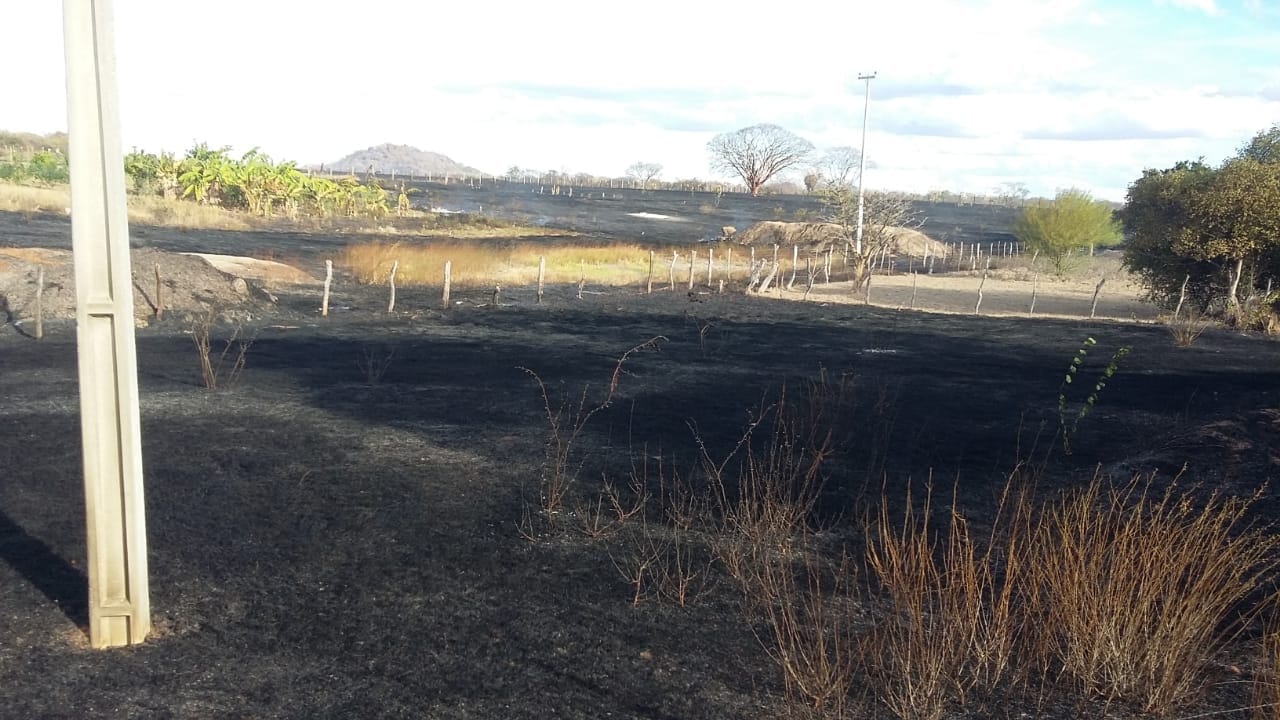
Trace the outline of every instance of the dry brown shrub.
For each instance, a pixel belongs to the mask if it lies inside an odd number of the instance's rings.
[[[880,699],[897,718],[940,719],[950,704],[964,705],[973,690],[992,693],[1009,678],[1019,636],[1018,591],[1026,576],[1025,558],[1032,513],[1027,495],[1012,490],[1012,476],[1001,497],[991,535],[980,550],[953,499],[942,549],[929,524],[932,492],[927,492],[922,507],[916,507],[909,491],[902,520],[890,517],[887,498],[882,498],[880,514],[867,523],[866,563],[880,590],[887,596],[885,610],[889,617],[878,622],[868,637],[864,658],[869,676],[875,679]]]
[[[209,391],[234,386],[245,366],[247,354],[253,343],[253,339],[243,337],[242,327],[238,325],[233,327],[229,336],[220,341],[210,336],[217,323],[215,313],[211,310],[204,314],[197,315],[192,318],[188,327],[197,355],[200,385]]]
[[[1173,341],[1175,346],[1183,348],[1191,347],[1204,331],[1211,325],[1212,321],[1191,310],[1184,312],[1171,317],[1166,322],[1166,327]]]
[[[1252,686],[1252,699],[1251,716],[1257,720],[1280,720],[1280,628],[1270,627],[1263,635],[1260,645],[1260,660],[1258,669],[1254,675]]]
[[[827,568],[802,541],[797,552],[798,560],[779,555],[766,556],[752,567],[756,575],[751,581],[759,594],[758,598],[768,632],[760,641],[783,674],[784,686],[789,699],[800,702],[826,717],[843,717],[858,667],[862,661],[857,637],[860,620],[860,611],[855,588],[856,572],[848,557],[843,555],[833,567]]]
[[[1171,484],[1163,493],[1154,492],[1152,478],[1136,479],[1118,488],[1095,478],[1089,485],[1043,510],[1036,536],[1024,563],[1030,569],[1029,646],[1046,667],[1059,667],[1065,677],[1089,696],[1132,703],[1146,712],[1163,715],[1203,687],[1208,659],[1243,625],[1235,614],[1275,574],[1280,537],[1249,527],[1245,515],[1256,498],[1229,498],[1213,493],[1200,501]]]

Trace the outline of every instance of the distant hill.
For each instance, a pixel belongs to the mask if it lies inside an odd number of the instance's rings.
[[[459,163],[446,156],[433,152],[424,151],[407,145],[383,144],[349,154],[341,159],[324,167],[334,171],[364,173],[372,166],[375,173],[387,173],[425,175],[483,175],[482,171]]]

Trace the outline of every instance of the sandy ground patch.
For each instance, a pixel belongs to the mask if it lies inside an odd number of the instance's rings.
[[[1012,273],[1000,275],[992,272],[983,283],[981,273],[877,275],[873,277],[869,304],[873,306],[952,314],[974,314],[976,308],[984,316],[1007,317],[1026,317],[1030,315],[1033,290],[1036,294],[1034,316],[1072,319],[1089,318],[1096,281],[1087,278],[1061,279],[1041,277],[1035,280],[1018,278]],[[1099,294],[1096,318],[1132,322],[1153,322],[1160,316],[1161,309],[1142,300],[1141,288],[1124,278],[1108,278]],[[808,302],[839,304],[867,304],[864,294],[851,292],[851,284],[846,281],[824,284],[820,279],[809,294]],[[805,280],[802,272],[790,290],[785,287],[789,274],[784,279],[783,288],[769,290],[764,296],[796,301],[803,300]],[[978,287],[982,288],[982,303],[978,309]]]
[[[315,280],[311,275],[293,266],[280,262],[247,257],[204,253],[183,253],[203,259],[218,270],[233,276],[270,282],[299,283],[311,282]]]

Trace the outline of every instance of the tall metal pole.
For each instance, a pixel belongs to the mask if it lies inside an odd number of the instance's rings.
[[[64,0],[63,7],[67,86],[73,256],[77,304],[76,319],[87,530],[90,642],[97,649],[143,642],[150,630],[150,615],[134,315],[124,176],[119,124],[111,0]]]
[[[864,210],[864,185],[866,133],[869,110],[870,86],[870,81],[876,78],[876,72],[859,75],[858,79],[863,80],[865,84],[864,111],[860,156],[858,187],[858,200],[857,221],[855,243],[855,254],[861,255],[862,249]]]

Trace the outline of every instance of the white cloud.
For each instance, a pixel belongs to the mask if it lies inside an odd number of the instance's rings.
[[[822,146],[858,144],[864,99],[858,73],[875,70],[867,154],[879,165],[867,180],[880,188],[986,190],[995,178],[1027,182],[1036,192],[1051,192],[1063,182],[1118,192],[1143,169],[1203,155],[1213,162],[1280,117],[1280,73],[1274,60],[1280,25],[1232,17],[1209,0],[1156,0],[1194,12],[1151,12],[1099,0],[921,0],[873,4],[801,2],[753,13],[728,0],[652,0],[634,14],[585,0],[544,4],[500,1],[490,4],[387,2],[374,13],[334,2],[223,0],[214,14],[187,3],[135,0],[115,5],[125,144],[182,151],[197,139],[242,150],[257,145],[276,157],[319,163],[383,141],[416,145],[496,173],[511,165],[616,174],[636,160],[661,162],[667,177],[708,175],[705,145],[711,135],[758,122],[778,122]],[[7,97],[23,99],[0,106],[0,128],[48,131],[65,126],[60,17],[57,3],[8,3],[0,6],[0,26],[25,28],[0,44],[0,64],[25,70],[7,77]]]
[[[1222,11],[1217,5],[1215,0],[1156,0],[1156,4],[1161,6],[1166,5],[1183,9],[1196,10],[1211,15],[1217,15]]]

